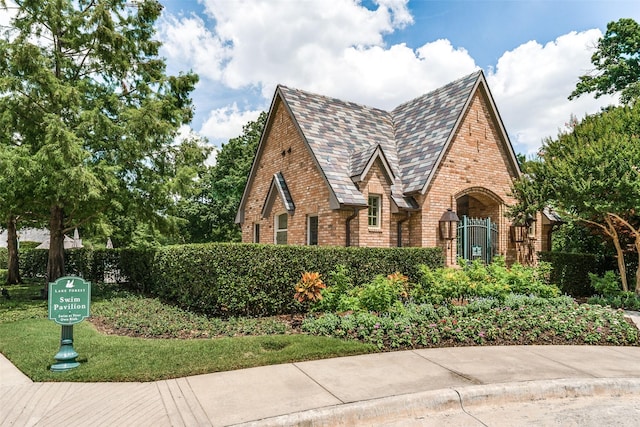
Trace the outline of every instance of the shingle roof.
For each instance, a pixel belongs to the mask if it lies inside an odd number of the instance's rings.
[[[340,204],[367,206],[367,201],[351,179],[350,159],[355,156],[359,161],[366,156],[371,147],[371,153],[377,145],[381,145],[390,164],[397,165],[398,161],[395,147],[392,118],[388,112],[378,109],[285,87],[280,85],[278,90],[294,117]]]
[[[391,113],[394,120],[397,149],[400,160],[399,167],[405,194],[421,191],[426,184],[442,151],[453,132],[481,73],[478,71],[395,108]]]
[[[351,150],[349,158],[349,167],[350,177],[357,176],[361,174],[369,162],[378,147],[376,144],[371,146],[365,147],[359,149]]]
[[[274,175],[265,200],[263,204],[262,217],[265,218],[269,216],[272,207],[275,200],[275,196],[277,193],[280,197],[286,210],[292,215],[295,210],[295,205],[292,198],[285,179],[281,172],[274,173]]]
[[[389,112],[378,109],[282,86],[277,89],[292,114],[327,180],[339,203],[346,205],[366,205],[367,201],[351,179],[362,171],[378,146],[380,146],[395,177],[395,183],[392,187],[394,200],[406,208],[414,205],[405,199],[406,195],[424,190],[436,163],[452,134],[482,73],[478,71],[401,105]]]

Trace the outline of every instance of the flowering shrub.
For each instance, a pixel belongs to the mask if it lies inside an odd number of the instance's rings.
[[[357,294],[359,306],[362,310],[378,312],[383,312],[388,311],[395,303],[400,304],[401,298],[408,296],[407,288],[408,282],[408,278],[399,273],[395,273],[386,277],[380,275],[375,277],[373,281],[362,286]]]
[[[393,306],[400,305],[409,298],[409,278],[398,272],[386,276],[378,275],[370,282],[354,288],[348,270],[340,264],[334,271],[329,274],[329,286],[321,292],[323,298],[312,306],[312,311],[333,312],[358,311],[369,311],[382,312],[390,310]]]
[[[345,311],[353,309],[352,307],[357,307],[357,302],[350,296],[350,292],[354,287],[353,283],[350,276],[348,268],[344,264],[339,264],[333,271],[329,272],[327,280],[327,287],[321,291],[322,299],[311,307],[313,311],[324,311],[328,312]]]

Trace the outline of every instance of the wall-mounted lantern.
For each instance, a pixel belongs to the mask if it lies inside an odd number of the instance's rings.
[[[519,221],[514,223],[510,228],[511,240],[516,243],[521,243],[528,239],[533,241],[536,237],[535,232],[536,218],[528,213],[526,217],[522,222]]]
[[[440,235],[442,239],[449,241],[453,240],[455,237],[455,228],[457,227],[457,223],[460,221],[456,213],[450,208],[444,212],[439,221],[439,225]]]
[[[525,223],[527,227],[528,239],[531,240],[535,240],[536,238],[536,221],[537,223],[536,217],[531,215],[527,215],[527,217],[525,221]]]

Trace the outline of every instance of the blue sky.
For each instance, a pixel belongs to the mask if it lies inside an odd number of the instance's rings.
[[[282,84],[377,107],[388,109],[480,68],[484,71],[516,152],[534,154],[544,138],[556,135],[572,114],[581,117],[617,100],[612,97],[594,98],[587,95],[571,102],[566,99],[580,76],[591,68],[590,60],[596,41],[606,30],[607,23],[625,17],[640,21],[640,6],[637,1],[520,0],[504,1],[470,0],[431,1],[379,0],[164,0],[165,9],[157,34],[165,44],[162,53],[167,59],[170,73],[192,69],[202,78],[193,96],[196,108],[192,129],[217,146],[240,133],[243,125],[268,108],[276,85]]]
[[[483,70],[513,146],[518,153],[534,155],[545,138],[556,136],[573,115],[579,119],[617,101],[617,96],[594,97],[588,94],[570,102],[567,98],[582,75],[593,69],[590,59],[609,22],[626,17],[640,22],[640,0],[212,0],[160,0],[165,8],[157,25],[157,37],[163,44],[160,53],[166,59],[168,72],[172,74],[192,70],[201,78],[192,96],[196,110],[193,122],[181,130],[181,136],[193,131],[217,146],[241,134],[243,125],[268,109],[276,86],[280,84],[388,110],[478,69]],[[0,22],[8,22],[9,14],[2,12]]]

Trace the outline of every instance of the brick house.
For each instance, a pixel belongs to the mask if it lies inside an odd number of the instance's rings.
[[[510,195],[510,184],[520,173],[516,157],[482,71],[478,71],[401,105],[390,112],[282,86],[277,87],[236,218],[241,227],[243,242],[307,245],[362,246],[389,247],[394,246],[443,247],[448,264],[454,264],[458,255],[468,259],[481,258],[489,262],[494,255],[503,255],[509,260],[532,260],[536,251],[548,249],[548,239],[542,235],[545,218],[542,214],[528,228],[514,227],[505,215],[507,205],[515,202]],[[460,221],[448,229],[441,219],[450,208]]]

